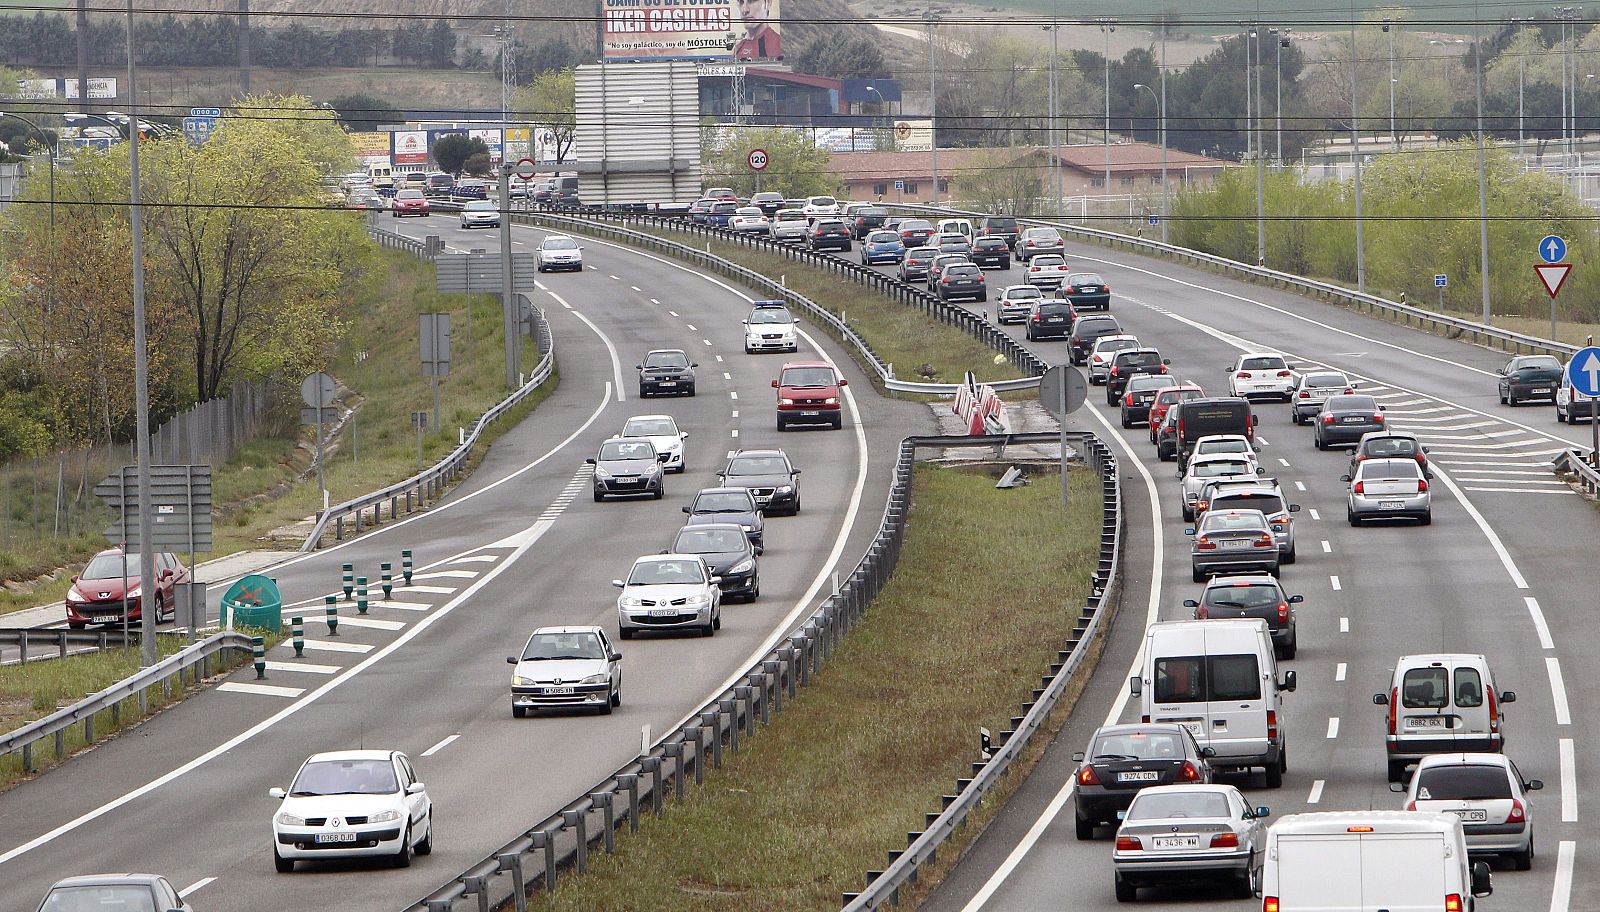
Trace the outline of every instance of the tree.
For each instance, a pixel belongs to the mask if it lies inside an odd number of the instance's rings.
[[[865,36],[853,36],[841,42],[829,37],[821,37],[810,42],[796,55],[795,67],[798,72],[841,78],[875,79],[887,77],[890,72],[879,43]]]
[[[22,97],[23,81],[35,78],[34,74],[24,70],[0,65],[0,99]]]
[[[457,39],[448,22],[441,19],[434,22],[428,33],[427,44],[427,57],[430,65],[437,68],[454,68],[454,57]]]
[[[454,133],[442,137],[435,142],[432,151],[432,157],[441,170],[458,176],[463,170],[467,160],[477,154],[482,154],[487,158],[489,150],[485,142],[477,137],[471,137],[464,133]]]
[[[486,177],[490,175],[493,165],[488,152],[478,152],[469,156],[463,164],[463,168],[467,173],[476,177]]]
[[[812,143],[803,131],[781,127],[714,127],[713,151],[704,163],[706,185],[727,186],[744,196],[755,191],[756,175],[748,166],[747,156],[751,149],[760,148],[767,152],[768,164],[760,179],[761,190],[781,193],[790,198],[838,193],[841,189],[840,180],[827,169],[830,154]]]
[[[535,77],[531,83],[518,89],[513,100],[513,106],[518,116],[526,119],[544,136],[547,146],[554,146],[555,162],[565,162],[575,140],[575,74],[572,68],[558,71],[542,73]]]
[[[376,130],[382,124],[399,122],[403,120],[397,108],[383,99],[368,94],[352,94],[335,97],[328,102],[338,114],[339,120],[352,132],[368,132]]]
[[[571,69],[581,64],[593,61],[592,54],[560,38],[546,37],[530,45],[517,43],[512,50],[513,75],[519,82],[528,83],[541,74]],[[498,53],[494,62],[494,68],[498,72],[500,64]]]
[[[1043,151],[1009,150],[997,149],[984,155],[956,177],[952,186],[952,194],[967,207],[986,212],[1005,213],[1023,217],[1035,215],[1040,211],[1040,200],[1044,193],[1045,174],[1049,160],[1048,153]]]

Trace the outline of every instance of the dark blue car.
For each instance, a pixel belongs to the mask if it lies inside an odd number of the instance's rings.
[[[719,200],[713,204],[706,217],[706,223],[712,226],[725,228],[729,227],[731,218],[739,207],[739,203],[735,201],[723,201]]]
[[[872,231],[861,244],[861,260],[864,265],[872,265],[880,262],[897,263],[901,260],[906,248],[898,233],[894,231]]]

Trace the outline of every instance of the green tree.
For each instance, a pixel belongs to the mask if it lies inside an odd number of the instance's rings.
[[[339,120],[352,132],[368,132],[376,130],[381,124],[394,123],[404,120],[397,108],[387,101],[369,94],[351,94],[335,97],[328,102],[337,113]]]
[[[441,170],[458,176],[463,170],[467,160],[478,153],[488,157],[488,147],[482,139],[471,137],[464,133],[445,135],[435,142],[432,151],[432,157]]]
[[[747,156],[751,149],[759,148],[767,151],[768,165],[760,177],[761,190],[783,193],[785,197],[797,198],[812,195],[838,194],[842,188],[837,176],[828,170],[829,153],[813,144],[803,131],[780,127],[744,127],[718,128],[712,127],[714,150],[704,163],[704,180],[707,185],[726,186],[745,196],[755,191],[756,175],[748,166]]]
[[[434,22],[428,33],[427,42],[427,57],[430,65],[439,68],[454,68],[454,57],[457,39],[448,22],[441,19]]]
[[[22,93],[22,84],[24,80],[35,78],[34,74],[26,70],[4,66],[0,66],[0,99],[20,97]]]
[[[536,130],[547,133],[555,149],[555,161],[564,163],[575,138],[575,72],[571,69],[539,73],[529,84],[518,89],[513,100],[513,106],[517,115],[532,124]]]
[[[467,173],[476,177],[485,177],[490,175],[493,167],[492,160],[487,152],[478,152],[469,156],[463,164],[463,170]]]
[[[800,72],[833,77],[870,79],[887,77],[890,71],[879,43],[865,36],[854,36],[841,42],[829,37],[820,37],[807,44],[795,57],[795,68]]]

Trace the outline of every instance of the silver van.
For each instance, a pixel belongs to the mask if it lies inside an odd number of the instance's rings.
[[[1500,707],[1516,701],[1515,692],[1498,690],[1485,656],[1470,654],[1420,654],[1401,657],[1394,666],[1389,690],[1373,695],[1374,704],[1388,707],[1385,744],[1389,782],[1402,782],[1406,767],[1427,755],[1439,753],[1502,752],[1504,745],[1504,718]]]

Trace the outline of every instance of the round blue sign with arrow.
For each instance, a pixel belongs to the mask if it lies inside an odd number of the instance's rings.
[[[1600,396],[1600,347],[1590,347],[1582,348],[1572,357],[1567,366],[1567,373],[1574,391],[1588,397]]]
[[[1567,245],[1562,237],[1554,235],[1548,235],[1541,239],[1538,245],[1538,252],[1544,262],[1552,264],[1558,263],[1565,258]]]

